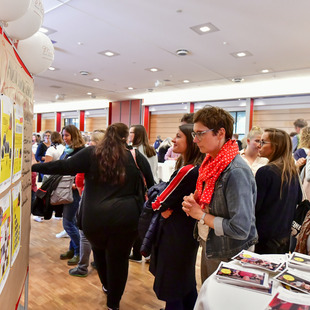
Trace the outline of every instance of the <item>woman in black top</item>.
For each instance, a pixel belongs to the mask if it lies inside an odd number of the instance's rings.
[[[256,225],[259,237],[259,241],[254,250],[260,254],[280,254],[289,252],[289,246],[291,227],[297,204],[301,201],[302,195],[298,179],[298,175],[292,155],[292,145],[290,137],[285,131],[279,129],[271,128],[265,130],[262,136],[259,156],[268,158],[269,162],[266,166],[260,168],[256,173],[257,195],[256,209],[255,213],[256,217]]]
[[[129,133],[126,124],[116,123],[107,128],[104,139],[95,147],[90,146],[65,161],[58,161],[45,164],[37,164],[33,166],[33,171],[42,171],[55,174],[74,174],[80,172],[85,172],[85,184],[81,206],[82,212],[81,227],[86,237],[91,243],[99,276],[107,293],[107,306],[111,309],[118,309],[121,297],[123,293],[127,279],[128,271],[128,259],[133,241],[137,235],[137,229],[140,212],[137,202],[137,184],[140,180],[140,175],[130,151],[126,149],[126,142]],[[152,186],[154,182],[150,167],[144,156],[138,153],[136,159],[139,166],[145,177],[148,187]]]

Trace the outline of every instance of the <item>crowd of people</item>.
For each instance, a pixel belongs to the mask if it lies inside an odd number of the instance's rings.
[[[300,172],[307,173],[310,143],[310,128],[304,120],[297,120],[293,125],[302,127],[294,138],[281,129],[269,128],[263,130],[256,126],[251,129],[246,138],[246,147],[240,151],[240,144],[237,137],[233,138],[234,120],[230,113],[218,107],[207,106],[194,113],[184,115],[173,139],[157,139],[154,146],[150,145],[145,128],[141,125],[133,125],[129,128],[124,123],[115,123],[107,127],[105,133],[99,130],[91,135],[92,144],[87,147],[80,131],[73,125],[64,126],[61,133],[44,131],[43,141],[33,148],[37,163],[32,166],[33,174],[39,173],[43,179],[52,174],[76,175],[75,184],[69,190],[73,192],[74,201],[55,210],[57,217],[62,217],[64,230],[70,237],[68,252],[60,254],[60,259],[68,261],[68,265],[78,265],[68,272],[73,276],[86,276],[91,249],[103,290],[107,295],[107,309],[119,309],[121,299],[127,281],[129,260],[142,261],[140,250],[144,236],[138,236],[139,217],[143,206],[140,197],[144,196],[146,188],[150,192],[161,184],[159,193],[151,203],[154,214],[160,212],[150,257],[150,271],[154,276],[154,290],[158,298],[166,302],[165,310],[189,310],[194,308],[197,295],[195,272],[196,257],[199,244],[202,248],[200,269],[202,282],[214,272],[221,261],[228,261],[242,250],[254,251],[261,254],[280,254],[287,253],[292,242],[290,234],[296,208],[303,198],[299,178]],[[175,171],[164,185],[158,177],[158,164],[168,151],[167,158],[176,160]],[[292,149],[296,139],[297,145],[294,154]],[[33,145],[39,142],[34,134]],[[304,181],[310,182],[308,175]]]

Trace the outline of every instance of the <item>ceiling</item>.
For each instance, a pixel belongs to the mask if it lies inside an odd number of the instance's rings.
[[[35,102],[50,104],[63,96],[63,102],[87,100],[91,97],[86,93],[91,92],[93,97],[113,101],[140,97],[152,91],[178,90],[209,85],[224,85],[231,84],[233,78],[242,78],[246,81],[272,80],[285,77],[310,76],[310,42],[309,38],[310,22],[310,0],[262,0],[258,1],[240,0],[114,0],[110,1],[104,0],[43,0],[45,11],[43,26],[56,31],[48,36],[54,41],[55,55],[53,66],[56,71],[46,71],[34,77],[35,83]],[[219,31],[199,35],[190,28],[205,23],[212,23]],[[237,58],[231,54],[247,50],[252,56]],[[115,51],[119,56],[108,57],[98,53],[108,50]],[[183,48],[189,51],[188,56],[177,56],[176,51]],[[159,72],[150,72],[145,69],[154,67],[159,68]],[[83,77],[79,72],[83,70],[88,71],[89,75]],[[260,73],[264,69],[269,69],[269,73]],[[100,82],[94,82],[92,78],[99,78]],[[191,81],[185,85],[184,79]],[[61,2],[67,2],[56,8]]]

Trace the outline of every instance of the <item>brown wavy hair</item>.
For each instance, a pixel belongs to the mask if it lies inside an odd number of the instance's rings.
[[[206,154],[202,154],[199,149],[196,143],[194,143],[193,138],[191,133],[193,132],[193,124],[184,124],[180,126],[179,127],[180,131],[186,136],[186,140],[187,146],[186,151],[184,157],[180,155],[176,163],[176,169],[180,169],[183,166],[191,164],[195,166],[201,164]]]
[[[106,131],[103,138],[97,145],[95,150],[95,154],[98,161],[100,177],[103,182],[115,184],[120,184],[124,183],[125,179],[125,168],[129,158],[125,155],[128,151],[126,148],[126,142],[129,134],[129,130],[128,126],[122,123],[115,123],[107,127]]]
[[[135,147],[142,145],[143,147],[144,152],[148,158],[149,158],[156,155],[156,152],[153,146],[150,145],[145,127],[141,125],[132,125],[131,128],[134,128],[134,138],[132,142],[132,145]]]
[[[293,178],[299,174],[296,168],[292,154],[292,142],[289,134],[282,130],[274,128],[268,128],[263,131],[267,133],[273,148],[273,152],[270,159],[268,165],[273,165],[277,167],[281,172],[281,193],[282,191],[282,187],[285,181],[290,184]]]
[[[61,132],[63,133],[64,130],[70,134],[71,136],[71,143],[70,147],[74,149],[80,148],[85,146],[85,142],[79,129],[75,126],[71,124],[64,127],[63,127]]]

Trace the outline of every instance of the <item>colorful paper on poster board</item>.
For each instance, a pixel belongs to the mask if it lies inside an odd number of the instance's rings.
[[[15,104],[14,107],[14,120],[15,118],[14,127],[14,154],[13,159],[14,157],[13,168],[13,173],[12,182],[16,182],[21,176],[22,168],[23,146],[23,108],[20,106]]]
[[[11,206],[10,201],[11,194],[10,192],[0,199],[0,220],[1,240],[0,245],[1,243],[0,266],[0,295],[2,291],[9,274],[10,268],[9,269],[10,263],[11,235],[11,231],[10,227],[11,223]]]
[[[13,187],[12,192],[12,222],[11,220],[12,232],[11,234],[12,238],[12,255],[11,264],[12,266],[18,254],[20,249],[21,231],[21,200],[22,202],[21,193],[21,182],[19,182]]]
[[[13,147],[12,149],[13,141],[13,104],[10,98],[4,95],[1,95],[1,138],[0,142],[1,152],[1,159],[0,182],[0,193],[7,189],[11,185],[12,165],[12,159]]]

